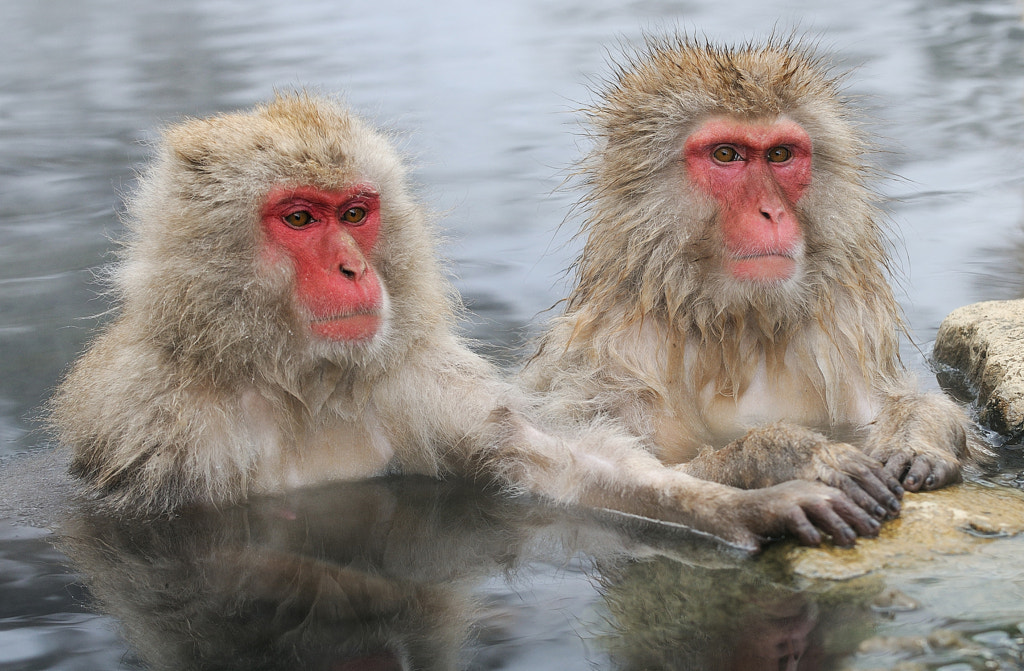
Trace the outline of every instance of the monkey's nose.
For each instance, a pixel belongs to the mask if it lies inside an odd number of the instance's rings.
[[[339,269],[342,275],[349,280],[358,281],[365,275],[366,269],[366,264],[360,260],[352,260],[340,264]]]
[[[761,215],[766,222],[772,222],[777,225],[785,223],[788,216],[788,211],[785,205],[778,203],[770,202],[761,205],[759,209]]]

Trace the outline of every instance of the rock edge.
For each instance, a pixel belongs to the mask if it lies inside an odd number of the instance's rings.
[[[958,386],[967,386],[971,394],[976,396],[980,421],[1000,433],[1016,438],[1024,434],[1024,299],[1016,300],[982,302],[958,308],[948,315],[939,328],[934,347],[934,357],[937,363],[951,367],[964,377],[958,385],[955,374],[940,374],[940,381]]]

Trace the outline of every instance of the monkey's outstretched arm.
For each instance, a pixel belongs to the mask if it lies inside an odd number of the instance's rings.
[[[937,489],[959,481],[963,464],[969,455],[968,447],[969,421],[963,410],[950,399],[939,394],[904,391],[894,391],[884,397],[879,414],[870,425],[865,447],[867,453],[884,464],[886,472],[900,481],[905,489],[912,491]]]
[[[761,488],[796,479],[819,481],[842,490],[862,508],[878,519],[898,515],[903,490],[897,478],[885,470],[880,462],[850,444],[831,441],[823,435],[801,426],[784,422],[778,422],[751,429],[748,433],[718,451],[708,447],[695,459],[676,468],[696,477],[746,489]]]
[[[808,546],[819,544],[823,533],[831,536],[837,545],[851,545],[859,536],[875,536],[880,523],[842,492],[818,482],[796,481],[759,489],[743,490],[693,477],[663,464],[641,447],[636,439],[611,426],[593,424],[576,437],[562,438],[540,430],[523,415],[503,405],[492,411],[488,427],[478,434],[475,456],[470,462],[477,464],[480,475],[558,502],[608,510],[681,524],[713,535],[745,548],[755,549],[770,538],[790,533]]]
[[[400,387],[432,402],[424,409],[447,447],[442,449],[442,469],[569,505],[581,505],[680,524],[710,534],[747,549],[757,549],[768,539],[790,534],[809,546],[819,544],[826,533],[838,545],[851,545],[858,536],[874,536],[880,524],[841,491],[821,483],[798,481],[760,489],[744,490],[696,478],[665,465],[643,447],[641,441],[612,424],[593,423],[575,428],[571,436],[558,435],[538,425],[530,416],[525,398],[454,349],[449,356],[431,359],[445,361],[445,367],[416,376],[418,389],[409,378]]]

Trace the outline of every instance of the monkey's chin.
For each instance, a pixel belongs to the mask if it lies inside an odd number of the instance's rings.
[[[313,320],[309,325],[314,335],[327,340],[342,342],[356,342],[369,341],[379,332],[382,321],[381,315],[376,313],[361,313],[351,315]]]
[[[766,284],[772,284],[784,282],[792,278],[797,273],[797,261],[793,257],[776,254],[755,255],[726,259],[725,264],[725,269],[727,273],[737,280]]]

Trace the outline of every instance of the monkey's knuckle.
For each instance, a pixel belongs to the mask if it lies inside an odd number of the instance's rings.
[[[857,480],[863,480],[871,476],[872,471],[868,466],[860,462],[850,462],[843,470],[844,476]]]
[[[831,493],[819,493],[807,497],[800,501],[799,505],[795,507],[799,510],[799,514],[805,514],[805,512],[812,512],[819,513],[832,507],[833,499]]]

